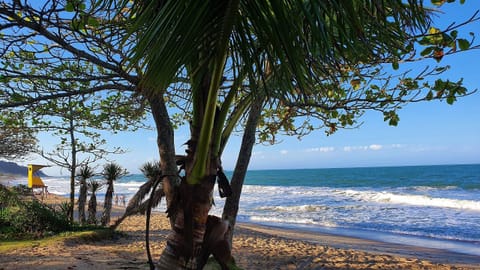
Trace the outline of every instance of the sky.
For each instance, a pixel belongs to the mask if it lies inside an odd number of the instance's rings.
[[[255,145],[249,169],[253,170],[270,169],[320,168],[366,167],[383,166],[427,165],[480,163],[480,91],[469,96],[460,99],[453,105],[449,105],[445,102],[433,101],[425,103],[409,104],[399,112],[400,120],[398,126],[394,127],[383,121],[383,114],[376,112],[368,112],[359,120],[363,123],[359,129],[341,130],[328,137],[323,131],[317,131],[299,140],[295,137],[281,137],[281,143],[273,146]],[[129,152],[111,158],[132,173],[139,173],[139,167],[147,161],[158,160],[158,152],[156,144],[156,133],[152,130],[142,130],[134,132],[125,132],[105,137],[111,146],[121,146]],[[440,64],[449,64],[452,68],[441,76],[454,80],[464,78],[464,84],[469,90],[480,89],[480,49],[445,57]],[[467,0],[465,4],[444,5],[442,9],[445,13],[437,24],[445,26],[454,21],[460,22],[469,18],[476,10],[480,10],[480,0]],[[230,140],[222,160],[224,169],[233,170],[241,142],[241,134],[236,134]],[[183,153],[182,146],[188,139],[187,127],[176,130],[175,143],[178,153]],[[46,148],[57,143],[57,139],[48,134],[39,134],[40,144]],[[68,175],[66,170],[54,166],[42,170],[51,176]],[[474,31],[480,39],[480,21],[462,30],[466,33]],[[46,163],[40,158],[33,158],[23,163]],[[435,65],[436,63],[432,58],[419,65]]]

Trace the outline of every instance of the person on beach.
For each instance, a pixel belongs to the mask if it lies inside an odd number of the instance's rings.
[[[117,193],[115,196],[115,205],[118,205],[119,203],[119,197]]]

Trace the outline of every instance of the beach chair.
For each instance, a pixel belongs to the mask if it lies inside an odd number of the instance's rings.
[[[43,197],[48,195],[48,191],[47,187],[42,180],[36,173],[39,169],[46,167],[50,167],[47,165],[42,165],[28,164],[28,187],[33,189],[41,189],[40,193],[43,199]]]

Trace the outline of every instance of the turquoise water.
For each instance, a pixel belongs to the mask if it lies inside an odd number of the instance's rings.
[[[436,166],[383,167],[363,168],[315,169],[287,170],[269,170],[249,171],[247,175],[242,193],[238,218],[239,222],[246,222],[363,237],[384,241],[442,248],[480,256],[480,165],[443,165]],[[131,175],[121,179],[115,186],[116,192],[131,197],[145,180],[142,175]],[[62,194],[68,192],[68,181],[57,180],[47,183],[49,190]],[[216,215],[221,215],[224,202],[215,190],[215,204],[211,212]],[[166,210],[161,206],[160,211]]]
[[[403,187],[416,187],[421,186],[438,188],[457,187],[466,190],[471,190],[480,189],[480,165],[443,165],[441,166],[422,166],[388,167],[352,168],[328,169],[307,169],[285,170],[267,170],[249,171],[246,178],[246,184],[255,185],[282,186],[332,187],[384,187],[388,188]]]

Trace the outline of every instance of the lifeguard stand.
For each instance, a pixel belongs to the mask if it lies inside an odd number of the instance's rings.
[[[46,167],[50,167],[47,165],[42,165],[28,164],[28,187],[34,189],[40,188],[42,196],[46,196],[48,193],[47,187],[42,180],[37,174],[36,176],[36,172],[42,168]]]

